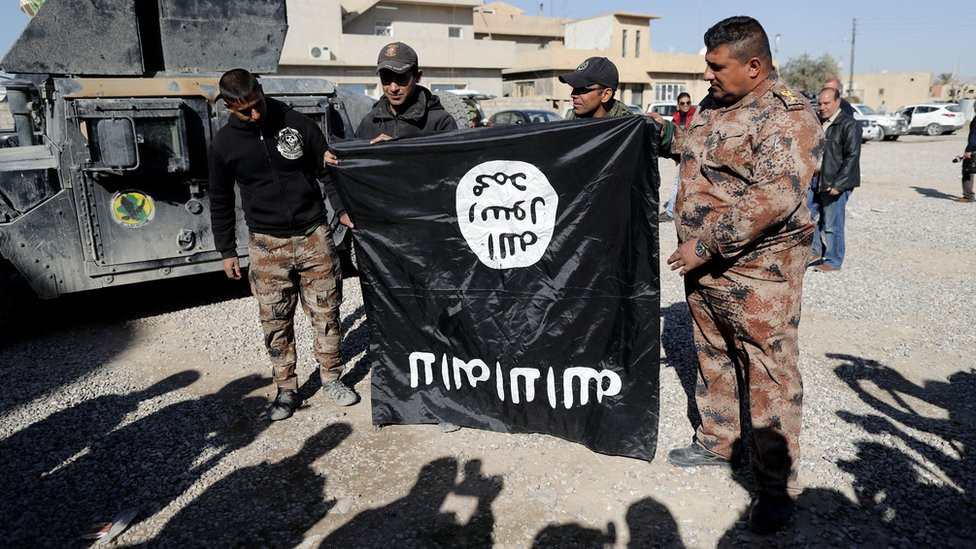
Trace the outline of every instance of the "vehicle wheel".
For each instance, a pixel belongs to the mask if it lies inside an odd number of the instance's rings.
[[[449,92],[435,94],[439,99],[443,107],[456,121],[459,129],[470,129],[472,121],[470,117],[470,112],[466,103],[459,97],[456,94]]]
[[[889,136],[885,136],[885,140],[889,141],[893,141],[897,140],[899,136],[897,135],[893,135]]]
[[[931,123],[925,127],[925,131],[926,135],[931,136],[937,136],[941,134],[943,130],[940,125],[935,123]]]
[[[886,134],[884,128],[879,126],[879,130],[877,135],[874,140],[875,141],[879,142],[885,140],[886,136]]]

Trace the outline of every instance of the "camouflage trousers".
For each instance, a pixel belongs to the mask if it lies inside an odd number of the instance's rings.
[[[795,497],[800,491],[797,475],[800,459],[799,439],[802,421],[802,383],[798,365],[799,352],[797,334],[800,316],[802,285],[809,246],[797,247],[760,256],[754,261],[715,272],[686,277],[686,295],[694,326],[694,340],[700,365],[696,389],[696,401],[702,422],[694,437],[702,446],[730,460],[741,436],[741,413],[747,403],[751,421],[751,461],[760,490],[777,495],[787,493]]]
[[[341,373],[339,308],[341,300],[341,276],[339,259],[327,224],[322,224],[308,235],[282,238],[262,234],[250,233],[248,248],[250,265],[249,276],[251,289],[259,304],[259,315],[272,367],[274,383],[281,389],[298,390],[296,370],[297,359],[294,332],[294,318],[299,298],[313,328],[313,347],[323,383],[338,379]]]

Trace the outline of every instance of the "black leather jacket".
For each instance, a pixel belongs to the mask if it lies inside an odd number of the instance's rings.
[[[841,112],[832,124],[827,128],[824,156],[816,192],[826,192],[833,188],[843,192],[859,186],[860,182],[859,162],[861,146],[861,131],[859,123],[849,115]]]

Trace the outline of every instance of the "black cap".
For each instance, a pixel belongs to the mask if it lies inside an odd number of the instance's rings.
[[[396,42],[385,45],[379,53],[377,64],[377,73],[383,69],[387,69],[399,74],[405,73],[418,66],[418,58],[416,52],[409,46],[401,42]]]
[[[597,84],[606,87],[617,89],[619,81],[618,71],[614,63],[605,57],[592,57],[587,59],[578,66],[576,70],[563,74],[558,77],[560,81],[574,87],[587,87]]]

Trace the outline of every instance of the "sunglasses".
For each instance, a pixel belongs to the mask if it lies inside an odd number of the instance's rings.
[[[580,87],[576,87],[571,90],[571,95],[584,95],[591,92],[595,91],[599,91],[607,88],[603,87],[599,86],[594,88]]]
[[[691,105],[691,102],[689,101],[682,101],[678,102],[678,105]]]

